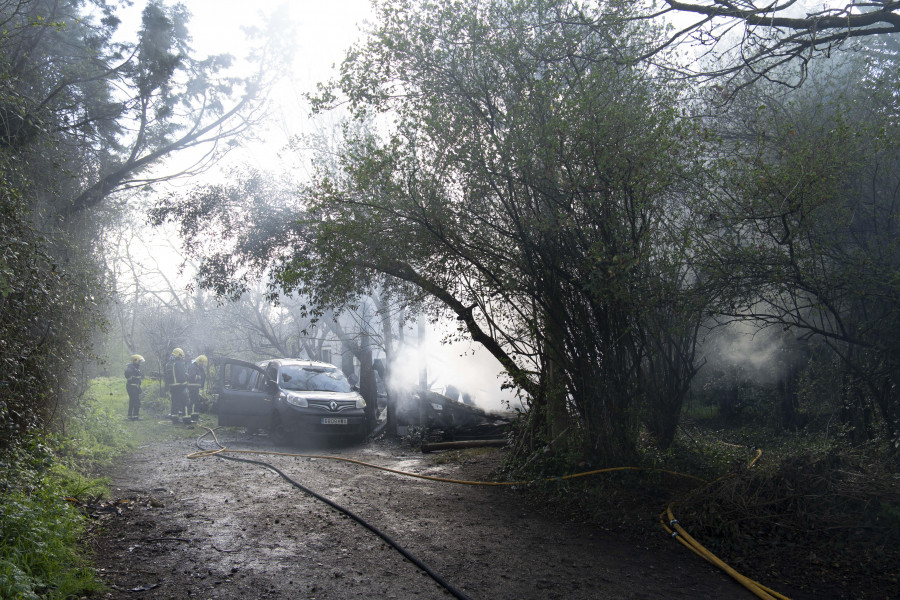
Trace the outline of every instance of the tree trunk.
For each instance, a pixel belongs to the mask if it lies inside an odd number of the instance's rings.
[[[368,344],[367,338],[364,338],[365,345],[361,351],[360,362],[360,393],[363,397],[366,403],[366,408],[365,410],[370,429],[374,427],[375,419],[377,412],[377,388],[372,358],[372,351]]]
[[[349,344],[345,342],[342,342],[341,363],[341,370],[351,383],[359,383],[356,373],[354,361],[354,355]]]
[[[797,411],[798,400],[798,396],[796,388],[796,382],[799,375],[799,368],[795,365],[791,365],[779,380],[777,386],[778,394],[780,401],[781,422],[783,427],[791,430],[795,430],[801,427],[800,416]]]
[[[863,443],[873,438],[872,425],[872,410],[871,403],[865,392],[865,386],[853,375],[845,373],[842,379],[841,399],[842,403],[841,417],[844,424],[848,426],[848,437],[852,443]]]
[[[382,371],[379,373],[383,384],[386,397],[386,421],[385,430],[390,437],[396,437],[397,432],[395,398],[391,388],[391,380],[393,367],[394,353],[393,328],[390,311],[380,295],[375,297],[376,307],[380,315],[382,326],[382,333],[385,358]],[[400,318],[399,336],[402,342],[402,312]]]
[[[423,443],[420,450],[424,453],[443,450],[454,450],[484,447],[505,447],[508,442],[504,439],[497,439],[489,440],[476,440],[458,441],[431,443]]]

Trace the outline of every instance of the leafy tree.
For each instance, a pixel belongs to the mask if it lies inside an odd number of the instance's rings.
[[[0,40],[0,52],[5,58],[0,80],[8,103],[0,109],[7,115],[5,137],[9,145],[18,148],[34,173],[44,173],[39,183],[46,192],[41,199],[49,216],[68,217],[97,205],[115,191],[146,184],[165,176],[148,174],[149,168],[176,151],[206,146],[197,168],[217,158],[229,146],[221,142],[240,138],[264,105],[259,97],[268,69],[240,79],[227,72],[233,60],[230,56],[194,57],[187,27],[189,14],[183,5],[169,7],[158,0],[151,1],[143,10],[140,30],[135,42],[117,42],[112,39],[120,21],[115,12],[116,6],[101,0],[89,2],[100,18],[92,19],[80,0],[23,0],[4,2],[1,8],[5,34]],[[277,63],[273,57],[255,54],[253,58]]]
[[[16,446],[26,433],[49,421],[61,411],[68,378],[74,371],[73,358],[87,355],[93,331],[100,323],[102,313],[98,306],[103,283],[90,272],[62,269],[51,254],[52,243],[31,225],[22,190],[28,188],[21,166],[0,151],[0,281],[0,422],[0,451]]]
[[[796,331],[799,336],[821,340],[840,358],[843,366],[845,417],[849,423],[862,423],[869,405],[877,407],[882,426],[867,431],[861,427],[855,431],[856,439],[887,436],[896,442],[900,437],[900,400],[897,396],[900,348],[897,343],[900,326],[898,242],[898,191],[900,184],[900,165],[897,161],[897,121],[893,110],[895,83],[891,69],[871,69],[869,85],[859,75],[866,72],[857,61],[839,77],[810,82],[804,89],[786,96],[754,92],[738,118],[749,135],[723,147],[726,168],[721,177],[721,193],[706,209],[705,218],[711,225],[704,270],[710,278],[732,286],[723,314]]]
[[[0,2],[0,170],[3,181],[3,249],[2,276],[4,340],[10,340],[0,348],[0,384],[17,395],[3,406],[2,423],[17,428],[3,440],[11,445],[24,428],[35,429],[64,414],[69,401],[78,394],[84,361],[91,360],[91,339],[101,326],[107,283],[101,264],[100,232],[105,221],[113,218],[118,206],[102,202],[113,193],[168,177],[149,170],[164,158],[184,149],[203,149],[197,169],[222,155],[232,141],[239,140],[265,107],[260,92],[270,72],[264,69],[240,79],[229,75],[230,57],[197,58],[190,48],[186,9],[153,1],[145,7],[136,41],[115,42],[118,4],[99,0],[7,0]],[[261,53],[250,58],[264,64]]]
[[[432,315],[456,317],[467,334],[498,358],[515,386],[529,397],[531,424],[526,437],[541,446],[562,435],[585,442],[577,449],[598,460],[614,462],[631,456],[643,413],[665,409],[676,417],[691,368],[698,303],[682,302],[692,283],[681,233],[680,183],[695,151],[675,110],[677,89],[622,60],[639,39],[649,41],[654,32],[629,21],[631,3],[605,3],[592,9],[544,0],[511,3],[435,2],[422,5],[401,0],[379,6],[379,22],[366,43],[352,49],[342,67],[341,79],[318,96],[320,110],[345,98],[358,121],[346,128],[338,170],[322,169],[304,195],[309,204],[278,228],[269,228],[265,239],[230,228],[247,217],[214,208],[211,230],[239,234],[207,264],[207,284],[225,291],[251,267],[262,273],[271,268],[281,289],[302,292],[318,310],[343,307],[378,289],[421,300]],[[193,200],[164,203],[157,217],[188,214],[189,245],[198,239],[193,224],[204,219],[200,206],[209,195],[240,199],[242,184],[230,191],[210,187]],[[588,26],[602,13],[623,17],[601,32]],[[666,444],[673,422],[654,428]],[[671,382],[653,378],[662,363]]]
[[[384,351],[388,359],[383,378],[389,379],[394,346],[394,324],[392,316],[397,307],[388,295],[399,286],[374,290],[371,298],[357,297],[342,305],[329,307],[311,302],[307,296],[281,293],[275,281],[264,291],[257,283],[258,276],[277,274],[279,261],[292,258],[284,249],[296,247],[309,233],[309,227],[300,219],[304,209],[290,185],[251,169],[238,177],[236,182],[197,187],[184,197],[173,194],[162,200],[151,213],[151,222],[156,225],[175,221],[188,254],[202,258],[201,284],[229,299],[217,313],[217,319],[224,323],[219,334],[219,351],[252,358],[300,356],[321,360],[326,341],[337,343],[348,374],[354,369],[353,359],[359,360],[361,384],[371,410],[375,410],[376,386],[371,349],[377,347]],[[413,305],[413,300],[407,296],[405,307]],[[323,264],[313,268],[330,269]],[[380,324],[380,335],[374,328]]]

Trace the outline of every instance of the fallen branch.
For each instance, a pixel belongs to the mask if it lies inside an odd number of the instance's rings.
[[[504,447],[508,442],[504,439],[496,439],[492,440],[474,440],[431,443],[423,443],[420,450],[424,453],[433,451],[448,450],[464,449],[482,447]]]

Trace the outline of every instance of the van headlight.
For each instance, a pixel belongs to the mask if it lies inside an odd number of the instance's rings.
[[[308,407],[308,403],[307,399],[302,397],[289,394],[284,394],[284,398],[287,403],[293,406],[297,407],[306,408]]]
[[[358,409],[361,409],[366,407],[366,403],[363,397],[361,396],[357,396],[356,403],[355,407]]]
[[[438,403],[430,403],[432,407],[435,411],[442,411],[443,409],[443,405]]]

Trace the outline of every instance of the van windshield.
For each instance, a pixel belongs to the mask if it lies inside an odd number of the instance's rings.
[[[349,383],[343,374],[339,369],[308,366],[304,367],[298,366],[283,366],[279,374],[279,384],[282,389],[294,391],[322,391],[347,393],[352,391]]]

